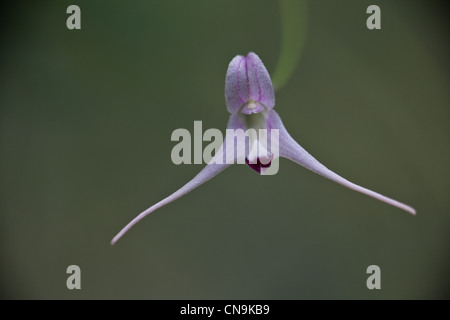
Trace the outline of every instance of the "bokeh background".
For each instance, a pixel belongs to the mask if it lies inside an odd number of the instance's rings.
[[[171,161],[171,132],[179,127],[193,131],[193,121],[202,119],[204,128],[225,128],[228,117],[224,99],[224,82],[227,65],[235,55],[255,51],[272,74],[279,56],[281,27],[277,1],[136,1],[76,1],[29,1],[3,4],[0,63],[0,294],[2,298],[17,299],[439,299],[450,297],[450,174],[449,47],[446,8],[436,2],[404,0],[388,1],[311,1],[308,7],[308,28],[302,57],[290,81],[276,93],[276,108],[291,135],[326,166],[354,182],[414,206],[419,213],[415,216],[344,188],[282,158],[279,173],[274,176],[259,176],[247,166],[235,165],[206,184],[143,220],[112,248],[108,242],[136,214],[176,190],[196,174],[204,165],[174,165]],[[366,9],[371,3],[381,6],[382,30],[370,31],[366,28]],[[72,3],[81,7],[82,31],[66,29],[66,8]],[[81,266],[81,290],[66,289],[66,267],[73,264]],[[381,267],[381,290],[366,289],[366,268],[373,263]]]

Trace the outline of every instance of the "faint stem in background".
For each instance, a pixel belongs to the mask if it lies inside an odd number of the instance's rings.
[[[305,40],[307,25],[307,0],[279,0],[281,20],[281,46],[280,55],[273,76],[274,89],[277,90],[286,84],[293,73],[299,61]]]

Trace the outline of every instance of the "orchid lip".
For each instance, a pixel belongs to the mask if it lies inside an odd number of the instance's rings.
[[[256,163],[250,163],[250,162],[247,157],[246,159],[245,157],[245,161],[248,166],[254,170],[259,173],[265,169],[263,168],[269,168],[271,165],[271,160],[269,163],[265,164],[264,164],[261,162],[259,156]]]
[[[273,153],[268,152],[264,145],[258,140],[254,140],[250,151],[248,155],[245,159],[246,164],[259,173],[263,173],[264,168],[269,168],[274,157]]]

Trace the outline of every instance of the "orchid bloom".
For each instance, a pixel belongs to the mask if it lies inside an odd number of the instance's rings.
[[[270,166],[277,156],[286,158],[322,176],[340,184],[348,188],[359,192],[411,213],[415,215],[415,210],[407,205],[355,184],[347,180],[330,170],[318,161],[300,146],[290,135],[285,128],[277,112],[273,110],[275,103],[275,97],[271,79],[267,70],[258,56],[254,53],[250,53],[246,56],[236,56],[229,64],[226,76],[225,94],[227,109],[231,114],[228,123],[227,129],[257,129],[277,129],[278,136],[277,146],[279,150],[279,155],[266,149],[273,150],[274,145],[265,146],[257,136],[249,136],[249,142],[246,148],[236,148],[235,136],[229,136],[228,131],[222,146],[208,164],[189,182],[169,196],[145,210],[130,222],[112,239],[111,244],[115,243],[132,227],[142,219],[154,211],[168,204],[186,194],[212,178],[232,164],[228,161],[217,161],[223,160],[229,150],[234,151],[233,160],[242,163],[243,157],[248,165],[262,175]]]

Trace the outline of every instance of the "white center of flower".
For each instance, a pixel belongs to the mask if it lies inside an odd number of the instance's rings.
[[[265,110],[256,114],[241,114],[242,119],[249,138],[249,152],[247,158],[248,162],[252,164],[257,164],[268,165],[273,159],[273,154],[268,151],[268,135],[266,125],[266,119],[267,113]],[[252,101],[248,101],[248,108],[256,106],[256,102]]]
[[[256,108],[257,106],[255,102],[253,101],[251,101],[247,104],[247,108],[251,110],[257,109]]]

